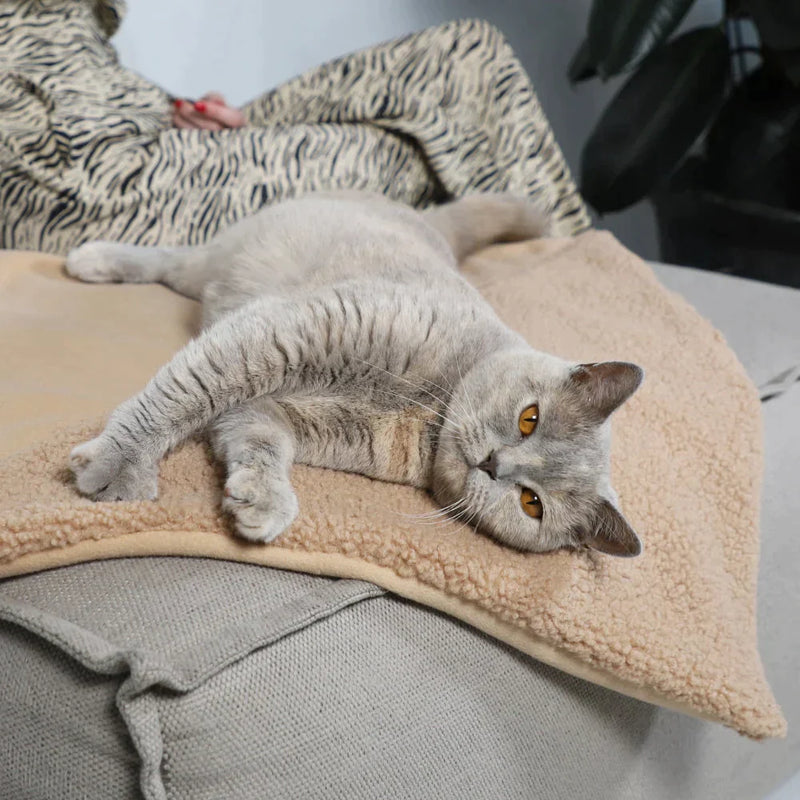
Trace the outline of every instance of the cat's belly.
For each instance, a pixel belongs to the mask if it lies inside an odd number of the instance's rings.
[[[330,468],[362,474],[377,479],[428,488],[432,458],[434,423],[432,413],[416,407],[401,411],[382,410],[362,401],[327,398],[295,398],[277,401],[290,421],[296,437],[296,462],[311,466]]]

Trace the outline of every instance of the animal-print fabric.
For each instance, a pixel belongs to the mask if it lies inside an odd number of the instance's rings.
[[[588,216],[525,71],[500,33],[485,21],[455,21],[358,52],[311,70],[249,103],[244,109],[248,126],[216,132],[179,129],[170,126],[170,93],[120,65],[109,41],[125,9],[119,0],[0,0],[0,245],[4,247],[62,253],[88,240],[101,239],[142,244],[197,244],[267,203],[308,191],[347,188],[374,190],[419,207],[471,192],[511,191],[523,195],[544,192],[553,209],[555,233],[568,235],[589,227]]]

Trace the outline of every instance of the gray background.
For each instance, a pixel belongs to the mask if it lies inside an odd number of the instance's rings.
[[[123,64],[154,80],[170,92],[194,98],[210,90],[222,91],[232,103],[240,104],[312,66],[350,51],[453,18],[478,17],[488,19],[505,33],[528,72],[577,181],[581,147],[618,83],[593,81],[573,89],[566,79],[567,65],[584,34],[591,0],[428,0],[312,0],[278,3],[261,0],[229,0],[224,5],[215,0],[129,0],[129,14],[115,40]],[[598,224],[611,230],[624,244],[647,259],[659,255],[652,209],[646,202],[624,212],[604,217]],[[722,14],[722,0],[698,0],[685,24],[717,24]]]

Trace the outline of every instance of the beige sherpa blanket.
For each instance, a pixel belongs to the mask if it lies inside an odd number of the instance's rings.
[[[755,612],[761,446],[760,411],[755,389],[718,333],[681,299],[662,288],[649,268],[605,233],[591,232],[570,240],[548,240],[493,248],[471,259],[466,272],[507,322],[535,346],[581,362],[623,358],[642,364],[647,373],[643,387],[613,418],[613,477],[624,511],[644,540],[643,556],[625,561],[591,553],[520,554],[457,524],[426,527],[402,515],[426,512],[434,506],[425,492],[338,472],[298,467],[292,472],[302,513],[290,530],[270,545],[249,544],[234,538],[219,511],[221,479],[200,443],[185,446],[162,464],[160,501],[95,505],[73,492],[65,468],[70,447],[99,431],[103,415],[142,385],[191,334],[197,313],[195,304],[158,286],[81,285],[63,277],[60,259],[33,254],[4,254],[0,265],[0,577],[87,560],[118,556],[178,554],[214,557],[367,580],[459,618],[558,668],[637,698],[721,722],[755,738],[783,735],[786,724],[765,680],[757,650]]]

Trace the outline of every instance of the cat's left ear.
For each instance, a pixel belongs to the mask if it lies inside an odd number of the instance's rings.
[[[595,512],[593,527],[584,543],[589,548],[612,556],[629,557],[638,556],[642,550],[641,542],[636,533],[618,509],[608,499],[602,499]]]
[[[589,411],[597,424],[601,423],[633,394],[642,382],[644,375],[642,368],[632,363],[611,361],[605,362],[579,365],[570,373],[570,382],[581,395],[585,406]]]

